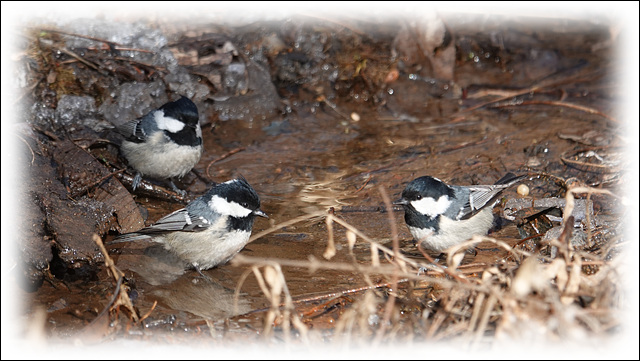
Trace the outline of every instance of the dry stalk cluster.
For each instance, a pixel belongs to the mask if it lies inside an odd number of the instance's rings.
[[[570,227],[566,226],[564,232],[550,244],[558,248],[558,257],[552,258],[515,248],[498,239],[477,236],[465,243],[447,250],[447,266],[438,265],[424,252],[425,260],[410,259],[399,251],[396,228],[390,216],[394,249],[390,249],[331,212],[325,215],[328,239],[323,261],[311,256],[308,261],[277,259],[263,259],[238,256],[233,263],[249,264],[271,306],[264,323],[264,336],[271,335],[274,327],[281,327],[287,341],[292,325],[307,340],[308,329],[294,306],[280,267],[299,267],[313,272],[322,269],[359,272],[369,287],[346,291],[341,294],[358,293],[349,297],[355,300],[342,312],[333,329],[333,342],[346,344],[374,341],[374,344],[408,341],[414,342],[456,339],[456,344],[472,348],[490,346],[493,342],[509,340],[532,341],[565,340],[585,341],[587,336],[605,335],[620,326],[619,311],[624,303],[617,262],[592,252],[574,249],[570,241]],[[489,242],[507,251],[507,256],[494,262],[460,265],[466,249],[481,242]],[[570,215],[575,196],[596,193],[613,196],[610,192],[581,186],[567,191],[564,215]],[[342,229],[352,263],[328,261],[337,254],[335,245],[338,232],[337,226]],[[371,259],[357,260],[353,250],[357,242],[365,242],[371,249]],[[585,272],[584,265],[598,265],[598,272]],[[617,247],[613,238],[603,249]],[[391,210],[386,193],[381,189],[387,208]],[[374,277],[383,277],[387,282],[373,282]],[[564,223],[573,225],[573,220],[565,217]],[[307,219],[315,214],[294,220]]]

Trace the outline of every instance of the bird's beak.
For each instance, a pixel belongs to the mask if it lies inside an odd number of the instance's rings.
[[[267,214],[262,211],[263,210],[258,209],[258,210],[253,211],[253,214],[257,216],[260,216],[265,218],[269,218]]]
[[[403,205],[401,206],[407,205],[409,204],[408,200],[404,198],[400,198],[392,203],[394,205]]]

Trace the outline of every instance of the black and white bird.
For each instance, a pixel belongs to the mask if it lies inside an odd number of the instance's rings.
[[[239,178],[216,184],[203,195],[191,202],[185,207],[163,217],[153,224],[138,231],[117,236],[112,243],[126,242],[146,239],[163,245],[166,249],[193,266],[198,271],[209,269],[228,261],[248,243],[256,215],[269,218],[260,208],[260,197],[244,178]]]
[[[117,126],[117,131],[125,137],[120,147],[122,155],[126,158],[129,164],[136,172],[132,187],[134,192],[144,175],[155,179],[168,180],[173,190],[184,195],[184,192],[178,189],[173,182],[173,178],[180,178],[189,172],[199,161],[203,152],[202,132],[199,122],[198,110],[195,104],[189,99],[183,96],[179,99],[166,104],[142,117]]]
[[[403,206],[405,213],[405,221],[412,236],[423,247],[432,251],[441,252],[453,246],[470,239],[475,235],[486,235],[493,224],[494,219],[492,209],[498,203],[500,194],[506,189],[525,177],[509,173],[492,185],[476,185],[468,186],[448,185],[439,179],[429,176],[419,177],[410,182],[403,191],[400,199],[396,200],[394,204]]]

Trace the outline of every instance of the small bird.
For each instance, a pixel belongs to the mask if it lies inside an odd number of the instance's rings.
[[[163,245],[165,249],[175,254],[181,259],[192,265],[197,271],[206,270],[227,262],[248,243],[256,215],[269,218],[260,208],[260,197],[244,178],[238,178],[214,185],[203,195],[189,203],[187,206],[161,218],[155,223],[136,232],[128,233],[117,236],[111,243],[118,243],[146,239]]]
[[[182,177],[190,171],[198,162],[203,152],[202,131],[200,126],[197,106],[189,99],[183,96],[179,99],[166,104],[142,117],[117,126],[116,129],[125,137],[120,147],[122,155],[126,158],[129,164],[136,172],[132,186],[134,192],[142,180],[142,175],[157,179],[168,179],[172,189],[185,196],[185,192],[177,188],[173,182],[173,177]]]
[[[493,208],[498,202],[500,194],[506,189],[525,177],[509,173],[492,185],[480,185],[466,186],[448,185],[436,178],[429,176],[419,177],[410,182],[402,192],[402,197],[393,203],[397,205],[402,205],[405,211],[405,221],[412,236],[423,247],[430,250],[440,252],[465,241],[476,235],[485,235],[493,224]]]

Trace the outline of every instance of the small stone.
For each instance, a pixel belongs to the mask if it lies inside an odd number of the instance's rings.
[[[517,188],[517,193],[520,195],[524,196],[528,196],[530,191],[528,186],[524,184],[520,184]]]

